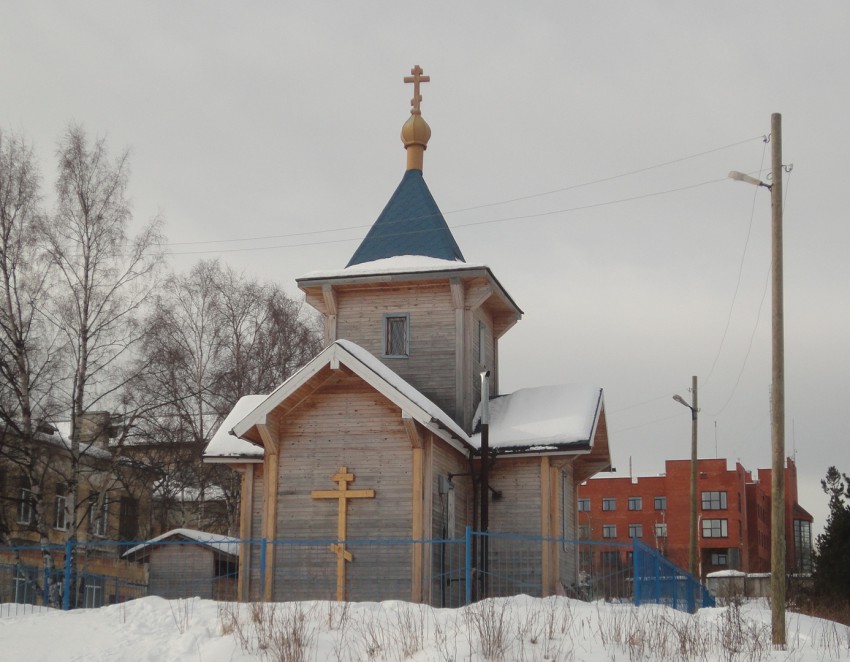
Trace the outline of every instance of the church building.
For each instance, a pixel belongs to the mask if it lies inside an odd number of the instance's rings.
[[[467,263],[423,177],[423,157],[432,132],[421,114],[420,85],[430,80],[417,65],[404,82],[414,84],[410,115],[401,131],[408,165],[396,190],[344,269],[312,272],[296,280],[308,303],[322,314],[326,349],[270,394],[240,399],[207,447],[204,461],[225,463],[242,473],[240,539],[268,544],[242,544],[238,595],[245,600],[339,599],[372,601],[376,580],[386,588],[380,597],[448,606],[446,592],[452,564],[463,563],[462,557],[447,559],[445,542],[462,538],[466,528],[538,537],[533,554],[515,568],[535,595],[547,595],[576,582],[576,553],[556,539],[577,539],[576,485],[611,465],[601,388],[567,385],[523,389],[511,394],[500,393],[499,341],[524,314],[487,265]],[[379,553],[361,542],[377,540],[396,541]]]

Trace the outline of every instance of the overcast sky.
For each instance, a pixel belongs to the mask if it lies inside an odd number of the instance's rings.
[[[846,209],[846,120],[850,98],[850,2],[796,2],[392,2],[137,2],[4,2],[0,31],[0,125],[28,136],[41,159],[47,204],[52,196],[55,144],[70,121],[108,139],[114,153],[129,146],[132,156],[131,194],[138,224],[161,213],[176,270],[209,256],[299,294],[293,279],[312,270],[342,268],[402,177],[406,158],[399,137],[413,91],[401,79],[418,63],[432,79],[422,86],[422,110],[433,131],[425,158],[424,175],[468,262],[486,262],[526,314],[501,342],[501,391],[554,383],[591,383],[604,387],[613,457],[619,475],[661,473],[664,459],[690,457],[690,412],[670,398],[676,392],[690,400],[691,375],[699,376],[700,456],[739,459],[748,469],[770,466],[770,203],[768,191],[726,179],[729,170],[768,174],[770,113],[783,113],[783,162],[794,166],[785,180],[786,445],[799,467],[801,503],[815,515],[818,532],[828,511],[818,482],[831,463],[850,473],[848,383],[850,372],[850,231]]]

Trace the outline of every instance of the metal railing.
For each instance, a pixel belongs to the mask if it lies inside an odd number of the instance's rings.
[[[555,594],[581,599],[663,604],[691,612],[702,606],[714,606],[714,598],[703,584],[639,540],[623,543],[547,538],[500,533],[481,533],[467,529],[463,538],[422,540],[355,539],[343,542],[324,539],[245,540],[222,547],[197,541],[165,540],[142,546],[134,542],[70,542],[56,546],[0,547],[0,602],[49,606],[66,609],[96,607],[151,595],[173,598],[198,596],[223,601],[262,601],[267,585],[273,586],[273,597],[288,600],[337,599],[341,585],[344,599],[359,601],[408,600],[415,598],[438,607],[459,607],[483,598],[526,594],[534,597]],[[240,555],[245,576],[239,579]]]

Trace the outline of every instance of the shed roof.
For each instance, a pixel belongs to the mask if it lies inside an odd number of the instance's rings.
[[[580,385],[557,385],[521,389],[513,393],[491,399],[489,404],[490,414],[489,447],[500,451],[533,452],[588,448],[592,444],[603,406],[602,389],[594,386]],[[480,404],[473,421],[473,427],[480,427],[481,409]],[[472,436],[472,442],[477,448],[482,444],[480,431]]]

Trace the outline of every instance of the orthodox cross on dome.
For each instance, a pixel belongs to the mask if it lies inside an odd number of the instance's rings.
[[[412,109],[411,114],[421,115],[420,106],[422,99],[420,92],[420,83],[425,82],[430,82],[430,76],[423,76],[423,70],[419,65],[415,65],[411,70],[412,76],[404,76],[404,83],[413,83],[414,89],[414,93],[411,102]]]
[[[354,481],[355,477],[353,473],[348,473],[348,468],[344,466],[332,476],[332,480],[338,482],[338,488],[334,490],[313,490],[311,496],[315,499],[338,499],[338,524],[337,543],[330,545],[330,549],[337,557],[337,590],[336,595],[337,601],[345,601],[346,561],[351,562],[353,558],[352,554],[346,550],[345,546],[347,527],[347,500],[355,498],[374,498],[376,492],[372,489],[349,490],[347,484]]]

